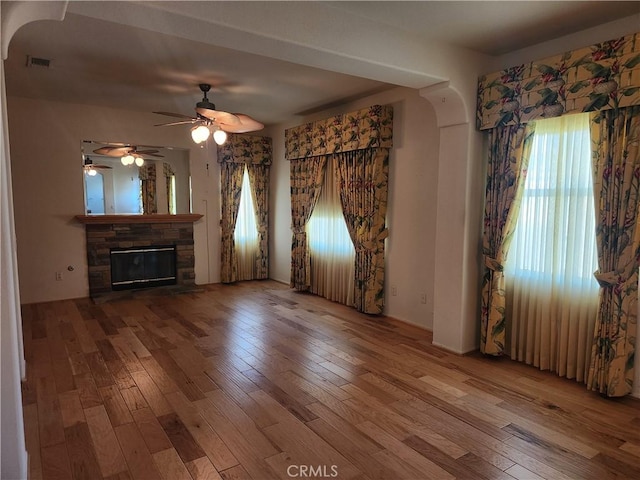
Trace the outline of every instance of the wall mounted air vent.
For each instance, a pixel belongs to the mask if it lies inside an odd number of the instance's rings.
[[[43,58],[35,57],[28,55],[27,56],[27,61],[26,66],[29,67],[37,67],[50,68],[51,66],[51,60]]]

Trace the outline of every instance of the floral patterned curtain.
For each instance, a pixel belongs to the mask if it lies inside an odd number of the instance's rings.
[[[167,212],[171,214],[175,214],[176,212],[172,210],[172,202],[171,200],[174,194],[173,190],[173,186],[172,177],[176,176],[171,165],[167,162],[163,162],[163,171],[165,178],[166,183],[167,205]]]
[[[379,314],[383,312],[384,300],[384,274],[385,270],[384,251],[384,239],[389,235],[385,224],[386,217],[388,190],[389,149],[383,148],[378,149],[373,148],[335,154],[337,169],[335,173],[339,189],[343,213],[351,239],[354,244],[356,253],[355,266],[354,302],[357,310],[369,314]]]
[[[343,205],[352,216],[353,229],[363,228],[352,234],[356,250],[360,249],[362,285],[360,289],[361,302],[363,310],[379,314],[382,310],[382,285],[384,277],[384,239],[387,233],[384,227],[384,217],[386,213],[386,176],[382,173],[388,170],[389,150],[392,146],[393,110],[390,106],[373,105],[367,108],[290,128],[285,131],[285,158],[291,162],[292,229],[293,233],[291,287],[301,290],[308,290],[311,281],[308,249],[305,228],[317,201],[322,183],[324,170],[328,155],[372,151],[368,154],[360,153],[366,165],[364,172],[351,167],[344,169],[344,186],[350,188],[362,181],[359,195],[369,194],[379,202],[381,218],[357,219],[360,199],[355,192],[346,194]],[[367,182],[382,179],[384,184],[372,190]],[[368,175],[367,179],[351,177],[360,173]],[[367,155],[373,155],[372,164],[364,160]],[[362,205],[363,209],[370,213],[369,205]],[[371,231],[364,231],[365,224]]]
[[[514,66],[504,70],[481,76],[478,82],[477,115],[477,129],[486,130],[498,126],[526,123],[537,118],[548,118],[570,113],[587,112],[612,109],[640,104],[640,32],[560,54],[542,60]]]
[[[254,209],[256,214],[256,222],[258,229],[258,244],[259,252],[256,260],[255,279],[268,279],[268,209],[269,187],[269,180],[270,166],[263,164],[247,164],[247,170],[253,196]]]
[[[309,289],[311,284],[310,265],[310,258],[305,227],[314,209],[320,194],[327,159],[326,155],[291,160],[290,165],[291,209],[293,235],[292,243],[291,277],[290,286],[298,290],[305,291]]]
[[[603,111],[593,117],[592,126],[594,192],[596,209],[596,236],[598,255],[598,269],[594,274],[600,285],[599,311],[596,321],[591,363],[587,383],[589,388],[610,396],[622,396],[631,392],[634,378],[634,359],[637,323],[638,297],[638,271],[640,267],[640,106]]]
[[[236,281],[237,277],[237,257],[235,247],[234,235],[240,200],[244,168],[246,164],[251,185],[258,228],[259,246],[259,255],[256,259],[256,279],[268,279],[268,205],[270,165],[272,161],[272,141],[269,137],[250,135],[229,134],[227,141],[217,149],[218,161],[221,165],[221,193],[223,201],[222,214],[222,254],[221,279],[224,284]]]
[[[226,142],[221,146],[217,146],[217,157],[219,163],[230,163],[259,164],[270,165],[272,162],[272,140],[270,137],[242,134],[229,134]]]
[[[370,148],[392,148],[393,120],[393,110],[391,106],[373,105],[373,106],[356,111],[305,124],[285,130],[285,159],[290,160]]]
[[[499,127],[508,126],[518,129],[532,120],[580,112],[595,112],[591,134],[594,145],[593,175],[597,215],[598,270],[595,275],[601,287],[599,311],[587,384],[589,388],[611,396],[621,396],[631,391],[637,314],[637,290],[639,258],[638,193],[640,177],[638,162],[638,110],[640,103],[640,32],[551,57],[543,60],[516,66],[478,78],[477,129],[497,132]],[[498,354],[502,351],[504,330],[502,264],[508,248],[508,236],[513,215],[511,211],[496,209],[502,197],[490,198],[490,192],[498,192],[501,188],[490,184],[493,178],[501,178],[491,173],[495,168],[490,158],[487,192],[487,208],[494,212],[485,211],[485,235],[483,246],[487,268],[483,283],[481,350],[486,353]],[[513,167],[522,168],[516,160],[508,173],[510,178],[507,182],[521,183]],[[495,156],[496,145],[492,143],[490,155]],[[524,146],[525,160],[528,155],[526,141]]]
[[[505,282],[503,270],[507,257],[511,238],[516,224],[529,158],[534,127],[533,123],[528,126],[522,125],[512,125],[494,128],[490,131],[489,142],[490,146],[487,173],[483,241],[483,252],[485,268],[482,283],[481,333],[480,348],[483,354],[498,355],[503,354],[505,342]]]
[[[154,214],[158,212],[156,189],[156,163],[147,162],[141,167],[139,167],[139,178],[141,181],[141,194],[143,213],[146,214]]]
[[[221,163],[221,183],[223,186],[221,193],[221,274],[221,283],[231,283],[237,280],[237,259],[235,247],[234,233],[240,202],[242,183],[245,165],[242,163]]]

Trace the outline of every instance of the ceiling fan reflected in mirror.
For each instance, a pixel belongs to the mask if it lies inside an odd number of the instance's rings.
[[[218,145],[222,145],[226,141],[227,133],[246,133],[261,130],[265,126],[248,115],[240,113],[232,113],[216,110],[215,104],[211,103],[207,96],[207,92],[211,89],[211,85],[202,83],[198,86],[203,93],[203,99],[197,103],[195,109],[196,113],[196,117],[170,112],[152,112],[154,113],[182,119],[182,120],[156,125],[156,126],[193,125],[191,129],[191,133],[193,141],[198,144],[206,141],[212,132],[214,140]]]
[[[92,160],[87,156],[84,157],[83,168],[86,175],[93,176],[97,176],[98,170],[107,169],[112,169],[112,167],[107,165],[98,164],[94,164]]]
[[[107,145],[93,151],[94,153],[112,157],[121,157],[121,163],[126,166],[134,164],[134,163],[139,167],[144,164],[144,160],[143,156],[152,156],[161,158],[165,156],[158,154],[159,150],[152,147],[146,147],[150,149],[141,149],[141,146],[125,145],[118,144],[114,145]]]

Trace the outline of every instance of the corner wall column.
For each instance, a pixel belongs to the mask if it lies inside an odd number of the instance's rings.
[[[0,462],[0,478],[26,478],[27,454],[25,448],[24,426],[22,412],[21,379],[24,375],[24,355],[22,345],[21,317],[20,312],[15,237],[9,157],[4,69],[2,61],[0,65],[0,75],[2,106],[2,134],[0,138],[0,342],[0,367],[2,371],[0,394],[1,413],[0,422],[1,439]]]
[[[2,52],[0,63],[0,219],[0,367],[2,372],[0,382],[0,479],[28,479],[28,456],[25,442],[21,387],[21,381],[25,374],[16,249],[16,242],[11,175],[4,61],[7,57],[9,43],[14,33],[22,26],[32,21],[45,19],[62,20],[66,10],[67,2],[2,2],[0,6],[0,48]]]
[[[482,186],[481,138],[468,118],[462,96],[446,82],[420,90],[420,95],[430,101],[436,112],[440,130],[439,149],[436,238],[435,245],[433,344],[455,353],[463,354],[478,349],[480,269],[479,261],[482,220]]]

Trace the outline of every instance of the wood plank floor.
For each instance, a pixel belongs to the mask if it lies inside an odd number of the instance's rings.
[[[432,347],[429,332],[385,318],[373,318],[311,295],[297,293],[274,281],[204,286],[202,292],[168,296],[147,295],[97,305],[86,299],[23,306],[27,380],[23,386],[24,417],[31,479],[255,479],[323,478],[354,479],[579,479],[640,478],[640,402],[630,397],[611,401],[586,390],[584,386],[506,359],[485,359],[479,355],[457,356]]]

